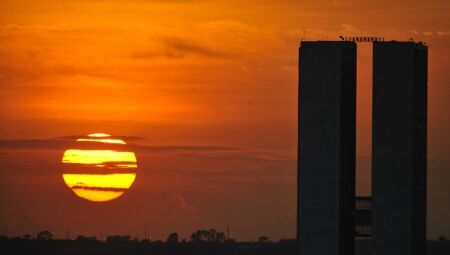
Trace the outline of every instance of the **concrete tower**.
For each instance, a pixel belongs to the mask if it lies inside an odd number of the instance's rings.
[[[356,44],[351,42],[322,42],[302,42],[299,51],[299,122],[298,175],[298,226],[299,254],[304,255],[354,255],[354,226],[352,214],[354,209],[355,187],[355,134],[356,70]]]
[[[427,47],[421,44],[410,42],[375,42],[373,50],[373,91],[372,186],[372,235],[374,255],[401,255],[426,254],[426,168],[427,134]]]

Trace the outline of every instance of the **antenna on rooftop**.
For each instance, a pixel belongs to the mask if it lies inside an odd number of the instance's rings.
[[[342,40],[340,41],[355,42],[380,42],[384,41],[384,37],[345,37],[341,35],[341,36],[338,37]]]

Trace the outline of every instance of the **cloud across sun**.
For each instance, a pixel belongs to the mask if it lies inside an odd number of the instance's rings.
[[[85,199],[96,202],[103,202],[118,198],[127,190],[131,187],[136,177],[137,161],[134,152],[126,151],[126,144],[123,140],[114,138],[107,134],[99,133],[94,133],[78,139],[73,144],[74,147],[66,150],[62,158],[63,170],[63,179],[67,186],[78,196]],[[120,150],[116,146],[114,150],[110,148],[111,144],[123,146]],[[91,148],[95,145],[95,149]]]

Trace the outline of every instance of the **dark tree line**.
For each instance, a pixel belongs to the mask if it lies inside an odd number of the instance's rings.
[[[209,242],[224,242],[226,239],[224,232],[218,232],[218,231],[214,229],[209,229],[211,230],[199,230],[191,234],[191,241],[196,242],[204,241]]]
[[[75,240],[67,240],[55,239],[50,231],[40,231],[34,239],[31,235],[25,235],[18,237],[10,237],[0,236],[0,254],[64,254],[68,255],[89,254],[107,255],[112,254],[135,255],[209,255],[213,254],[218,255],[292,255],[297,254],[297,243],[295,239],[281,240],[276,242],[270,241],[268,237],[263,235],[253,242],[240,242],[227,238],[224,233],[213,229],[207,230],[198,230],[191,234],[190,240],[179,240],[179,235],[175,232],[169,234],[165,241],[157,240],[140,240],[127,235],[110,235],[104,240],[98,240],[95,236],[87,237],[79,235]],[[450,254],[450,241],[443,237],[436,240],[428,241],[427,250],[427,255],[446,255]],[[370,240],[356,240],[356,255],[370,255]]]

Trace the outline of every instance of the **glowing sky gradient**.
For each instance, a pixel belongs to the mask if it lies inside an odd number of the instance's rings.
[[[295,237],[297,108],[297,53],[300,40],[336,39],[340,36],[383,36],[387,39],[426,41],[429,45],[429,146],[428,237],[433,238],[443,234],[450,238],[450,207],[448,203],[450,176],[450,121],[448,113],[450,41],[450,2],[446,0],[421,1],[303,0],[254,1],[246,0],[188,0],[141,0],[56,1],[6,0],[0,3],[0,202],[0,235],[33,234],[48,228],[56,237],[65,237],[67,227],[75,235],[95,235],[102,238],[109,234],[127,234],[143,238],[145,224],[150,230],[150,239],[165,239],[169,233],[176,231],[185,239],[197,229],[213,227],[223,231],[230,225],[232,237],[247,240],[264,234],[275,239]],[[60,161],[71,142],[93,132],[105,132],[125,141],[139,157],[139,172],[131,191],[108,203],[91,203],[75,197],[61,178]],[[361,43],[358,49],[357,150],[357,193],[365,196],[370,192],[371,48]],[[103,145],[112,150],[121,145],[111,140]]]

